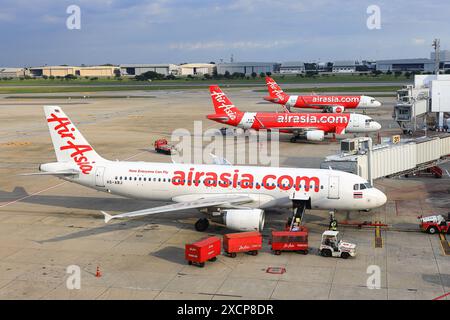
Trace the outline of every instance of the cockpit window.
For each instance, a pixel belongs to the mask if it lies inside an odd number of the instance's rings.
[[[367,119],[366,118],[365,123],[369,123],[375,121],[372,119]]]
[[[370,102],[373,103],[375,102],[375,99],[371,99]]]
[[[359,184],[355,184],[353,188],[355,191],[359,190]]]
[[[369,184],[371,183],[363,183],[365,184],[360,184],[359,186],[360,190],[369,189],[373,187]]]

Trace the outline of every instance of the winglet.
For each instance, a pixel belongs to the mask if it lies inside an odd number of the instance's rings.
[[[100,212],[104,215],[105,223],[108,223],[111,219],[115,218],[113,216],[103,211]]]

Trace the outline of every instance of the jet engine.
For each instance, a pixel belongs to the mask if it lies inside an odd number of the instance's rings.
[[[320,130],[311,130],[306,132],[306,139],[312,141],[322,141],[324,138],[324,131]]]
[[[219,212],[213,212],[211,220],[220,224],[224,225],[228,228],[233,230],[242,231],[260,231],[264,228],[265,216],[264,211],[260,209],[226,209]]]
[[[343,113],[345,109],[345,107],[341,106],[332,106],[331,109],[332,113]]]
[[[335,106],[328,106],[323,109],[323,112],[326,113],[343,113],[345,111],[345,107],[337,105]]]

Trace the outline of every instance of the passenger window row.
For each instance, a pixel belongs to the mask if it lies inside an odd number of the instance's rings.
[[[128,181],[161,182],[171,182],[171,178],[156,178],[138,177],[116,176],[114,180],[124,181]],[[251,186],[251,187],[255,186],[276,187],[280,188],[281,187],[296,188],[296,185],[281,184],[269,183],[264,184],[256,183],[255,184],[238,182],[238,185]],[[205,183],[209,180],[182,180],[183,183],[196,184],[200,184]],[[306,188],[306,185],[300,185],[298,189]],[[315,186],[314,185],[310,185],[309,188],[314,190]],[[324,185],[320,185],[320,189],[324,189]],[[219,185],[224,185],[222,182],[218,182]],[[213,181],[209,181],[209,183],[213,183]],[[175,181],[179,182],[179,180],[173,180]]]

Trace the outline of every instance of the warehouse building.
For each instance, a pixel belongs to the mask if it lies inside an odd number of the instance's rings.
[[[381,60],[376,61],[376,69],[383,72],[391,71],[392,72],[401,71],[405,71],[412,72],[410,71],[430,72],[434,72],[434,60],[429,59],[425,58],[416,58],[412,59],[403,59]]]
[[[23,77],[26,75],[28,75],[28,71],[24,68],[4,68],[0,67],[0,78],[16,78]]]
[[[113,77],[117,75],[121,75],[118,73],[120,72],[118,67],[112,66],[92,66],[88,67],[80,67],[75,70],[75,75],[83,77]]]
[[[44,77],[42,76],[51,77],[49,76],[58,77],[64,77],[70,75],[84,77],[112,77],[119,73],[119,68],[114,66],[91,66],[87,67],[65,66],[45,66],[43,67],[35,67],[29,68],[29,72],[31,76],[36,77]]]
[[[215,69],[216,69],[216,65],[215,64],[205,63],[186,63],[188,64],[183,64],[179,66],[180,68],[180,74],[184,76],[191,75],[191,76],[196,75],[202,75],[209,74],[209,75],[213,74]]]
[[[120,64],[120,71],[121,75],[128,76],[133,76],[140,75],[146,72],[152,71],[161,74],[165,76],[172,75],[178,75],[180,72],[180,66],[173,64]]]
[[[59,77],[64,77],[68,75],[75,75],[78,68],[79,67],[67,66],[45,66],[43,67],[35,67],[29,68],[30,75],[34,77],[50,76]]]
[[[300,74],[305,72],[305,63],[300,61],[296,61],[298,62],[285,62],[280,65],[279,72],[282,74]]]
[[[237,73],[242,73],[246,75],[250,75],[254,72],[257,74],[271,72],[269,73],[280,72],[280,64],[273,62],[240,62],[236,63],[221,63],[217,65],[217,74],[224,74],[228,71],[230,74]]]

